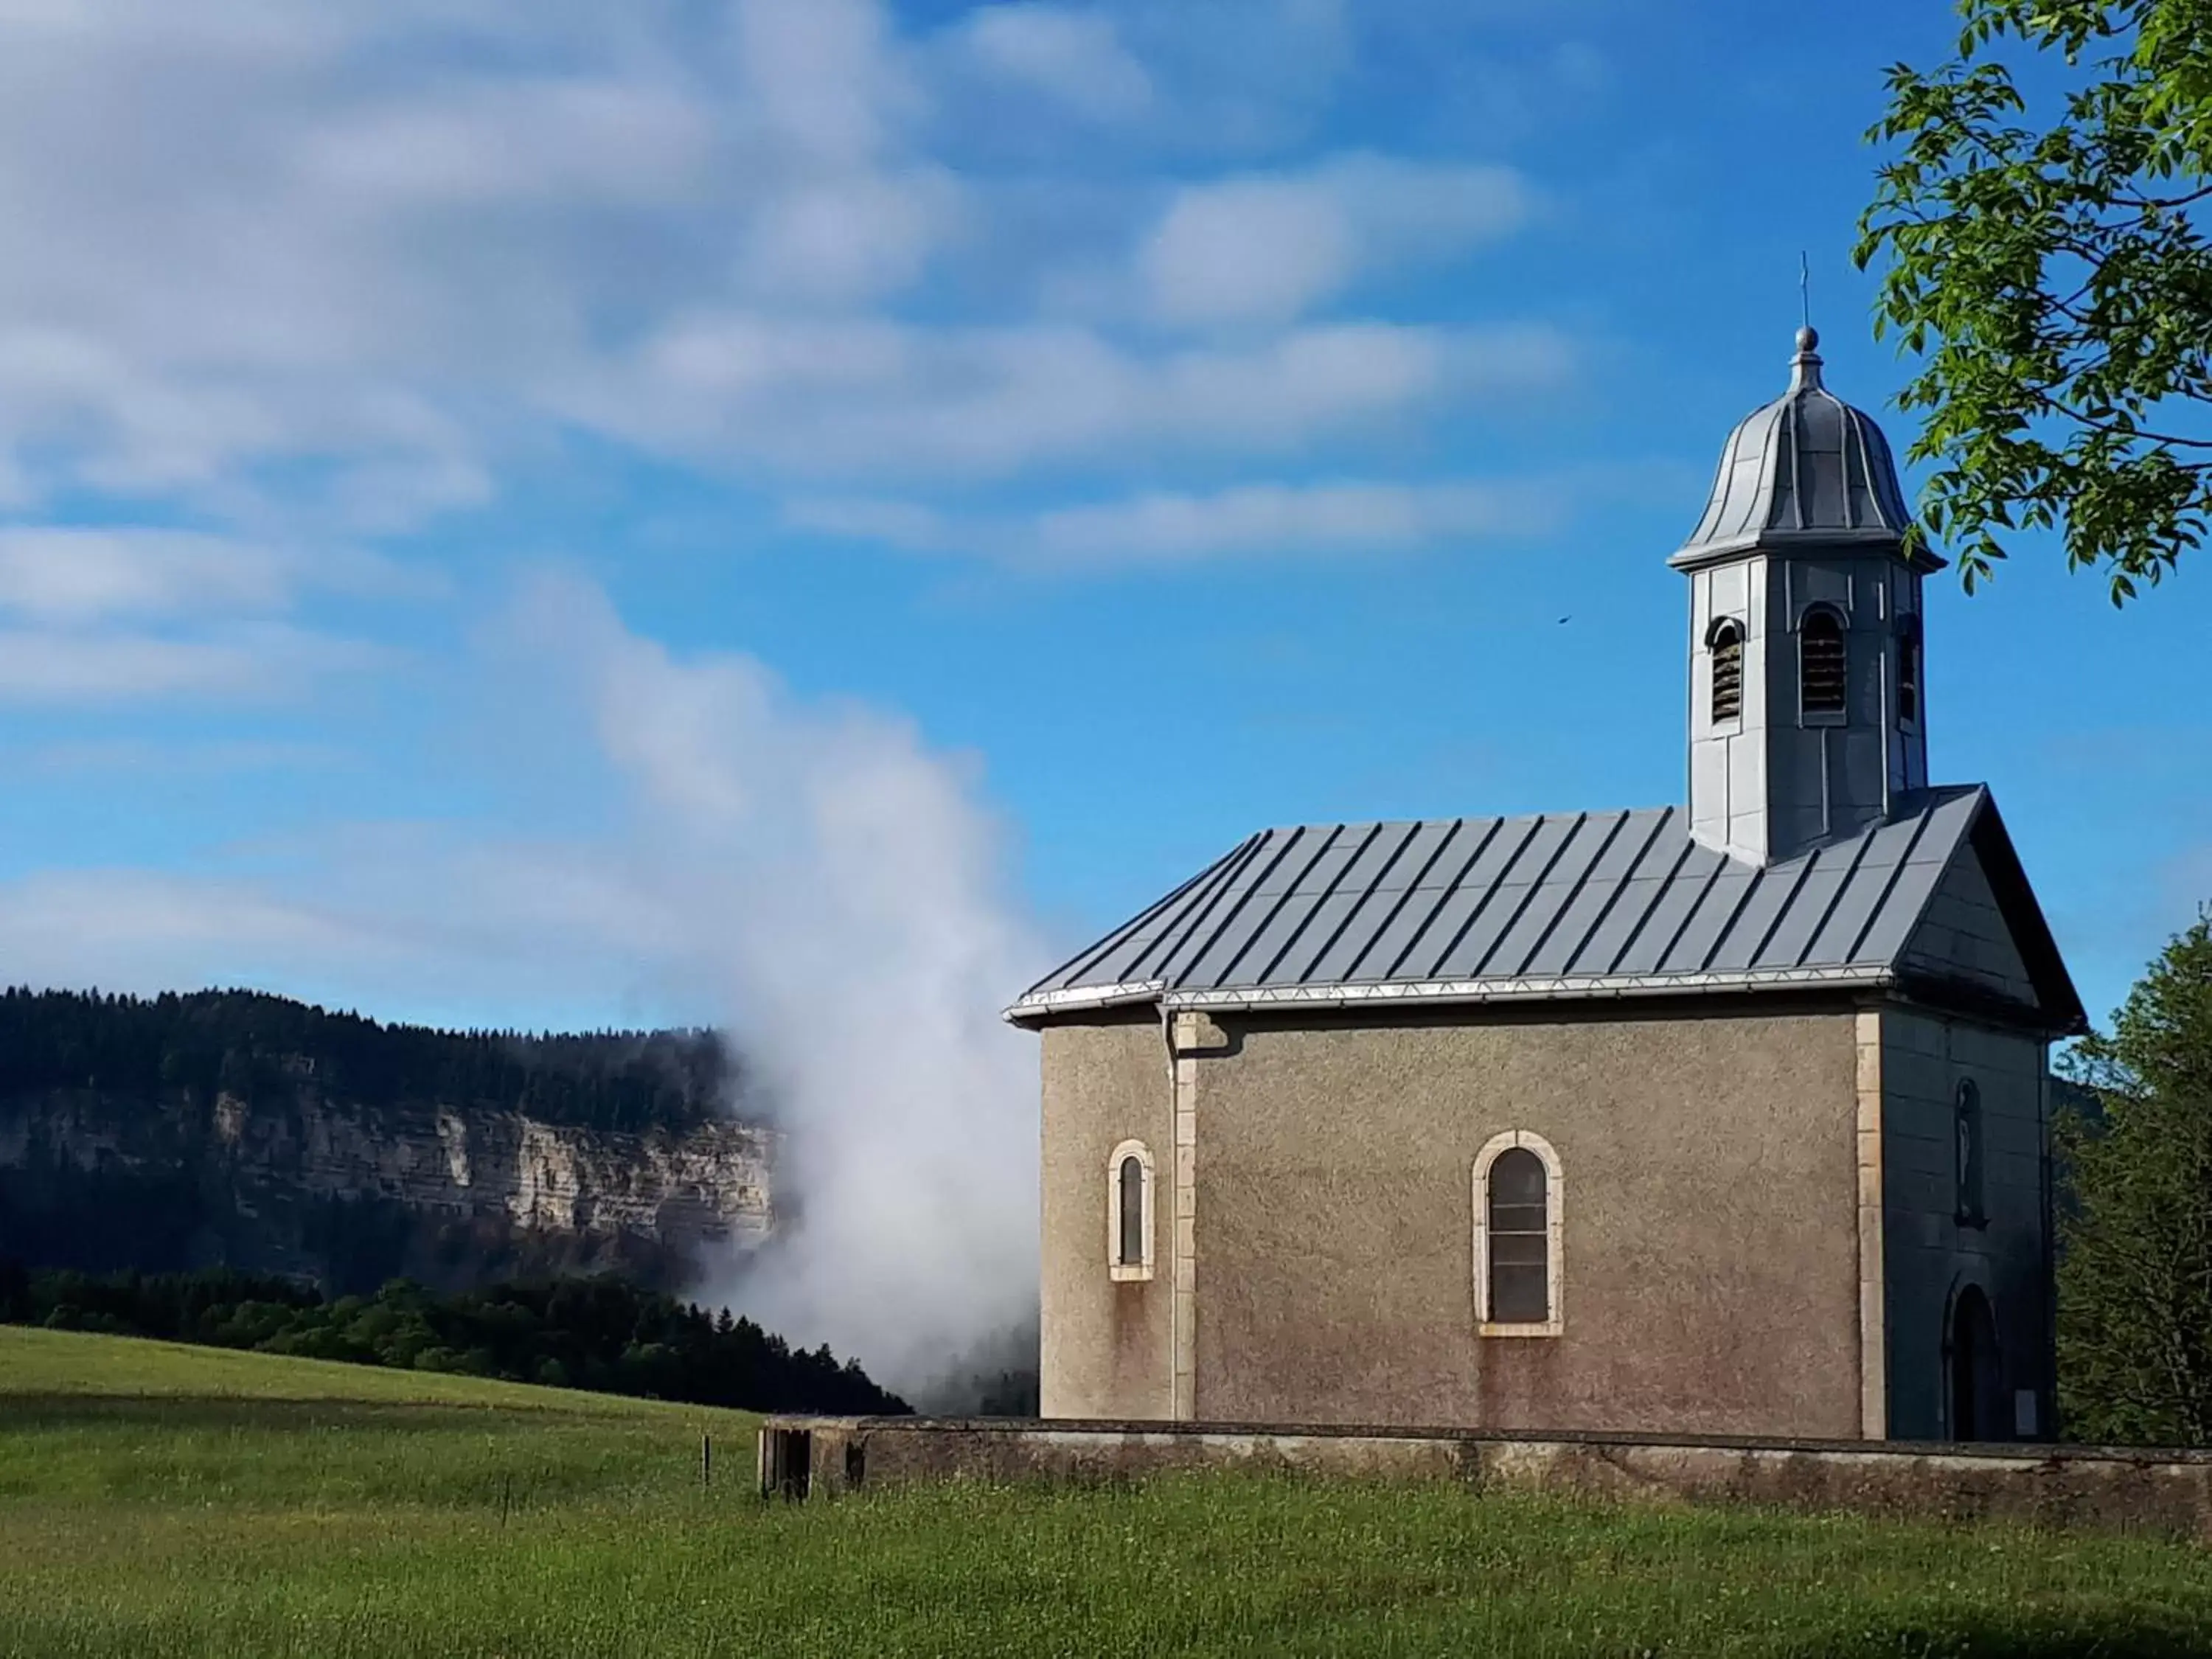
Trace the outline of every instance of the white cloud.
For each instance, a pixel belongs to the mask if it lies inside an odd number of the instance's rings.
[[[101,631],[0,629],[0,702],[48,704],[117,703],[173,697],[267,698],[299,691],[313,680],[331,673],[369,672],[392,665],[396,653],[379,646],[275,623],[235,624],[185,637]]]
[[[1024,218],[1058,182],[975,180],[950,165],[967,111],[945,99],[992,75],[1098,117],[1195,95],[1252,28],[1285,42],[1321,78],[1340,24],[1330,4],[1265,5],[1235,28],[1179,9],[988,6],[938,37],[903,34],[873,0],[642,0],[636,6],[433,4],[424,0],[205,0],[185,27],[167,0],[0,4],[0,199],[11,251],[0,265],[0,502],[29,510],[69,488],[188,504],[201,517],[382,532],[485,501],[538,436],[567,425],[715,466],[897,472],[909,463],[984,471],[1073,459],[1105,468],[1164,443],[1201,441],[1227,454],[1354,428],[1484,385],[1434,361],[1455,349],[1448,330],[1289,334],[1210,356],[1173,352],[1097,327],[1054,326],[1006,295],[1037,294],[1069,240]],[[1167,213],[1136,276],[1119,251],[1097,261],[1164,316],[1183,320],[1285,319],[1339,295],[1376,264],[1504,233],[1524,194],[1512,173],[1347,158],[1311,173],[1196,185]],[[1109,246],[1138,182],[1088,213]]]
[[[48,743],[15,752],[27,770],[45,775],[78,776],[116,775],[212,777],[259,772],[323,769],[342,763],[345,757],[341,750],[322,744],[246,738],[157,742],[125,738]]]
[[[797,529],[880,542],[911,550],[989,557],[1012,565],[1060,568],[1114,568],[1274,555],[1372,555],[1444,544],[1506,538],[1554,527],[1559,518],[1559,494],[1532,483],[1454,481],[1424,483],[1340,481],[1317,483],[1243,485],[1205,495],[1157,492],[1123,500],[1048,509],[1024,516],[958,516],[913,501],[805,497],[787,504],[785,520]]]
[[[1156,313],[1169,322],[1282,324],[1343,293],[1363,276],[1407,260],[1446,255],[1510,234],[1524,223],[1531,209],[1530,190],[1516,173],[1504,167],[1417,165],[1371,155],[1349,155],[1304,173],[1257,174],[1188,186],[1176,194],[1139,255],[1141,276]]]
[[[1206,496],[1151,495],[1124,503],[1054,509],[1038,516],[1036,553],[1052,562],[1085,562],[1201,557],[1285,551],[1376,551],[1527,533],[1552,524],[1548,503],[1525,486],[1460,483],[1418,485],[1357,483],[1243,486]]]
[[[38,623],[79,625],[107,617],[267,615],[289,610],[305,589],[319,588],[357,594],[418,595],[438,586],[428,571],[404,569],[378,555],[351,548],[325,550],[317,554],[210,534],[155,527],[0,526],[0,612],[12,612]]]
[[[20,505],[67,483],[231,507],[278,490],[392,521],[483,499],[516,426],[557,417],[547,389],[620,356],[625,342],[685,307],[748,292],[818,303],[871,298],[914,281],[959,222],[957,181],[911,149],[919,97],[879,9],[866,0],[738,0],[720,25],[673,0],[635,8],[435,6],[331,0],[307,18],[260,0],[208,0],[190,31],[170,27],[162,0],[107,0],[58,15],[19,4],[0,12],[0,196],[12,251],[0,274],[0,477]]]
[[[918,115],[924,95],[901,58],[883,9],[870,0],[740,0],[732,9],[738,46],[738,64],[757,118],[773,136],[819,163],[864,165],[890,145],[897,123]]]
[[[297,694],[324,676],[386,668],[399,658],[382,646],[297,625],[286,618],[312,592],[355,598],[418,599],[444,591],[434,574],[350,546],[307,550],[161,527],[0,526],[0,616],[15,624],[0,629],[0,702],[83,705],[125,703],[178,697],[246,699]]]
[[[19,960],[17,982],[70,988],[93,987],[149,994],[182,986],[250,981],[256,973],[345,959],[369,948],[373,937],[354,920],[325,914],[295,897],[272,896],[247,881],[105,868],[45,871],[0,885],[0,939]]]
[[[805,308],[842,306],[901,290],[921,277],[932,257],[957,234],[967,212],[963,188],[952,174],[934,167],[914,167],[900,170],[836,173],[795,184],[764,201],[753,222],[742,266],[749,288],[760,295]]]
[[[861,319],[795,319],[738,312],[696,316],[658,335],[624,374],[568,389],[576,416],[653,445],[708,454],[736,447],[796,471],[1000,473],[1036,464],[1175,447],[1228,455],[1285,450],[1332,434],[1358,432],[1447,401],[1523,396],[1559,386],[1570,374],[1573,350],[1563,335],[1540,326],[1458,330],[1355,322],[1292,330],[1261,341],[1139,357],[1116,348],[1089,328],[1043,325],[927,331]]]
[[[1114,20],[1102,12],[1030,3],[983,6],[969,14],[957,30],[960,44],[979,66],[994,75],[1036,88],[1091,118],[1122,119],[1143,112],[1152,102],[1152,85],[1145,67],[1121,43]]]

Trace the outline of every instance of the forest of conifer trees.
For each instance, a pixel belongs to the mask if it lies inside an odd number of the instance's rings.
[[[734,1103],[744,1080],[736,1060],[716,1032],[695,1030],[550,1036],[496,1031],[451,1032],[334,1012],[276,995],[238,990],[167,993],[154,997],[12,988],[0,994],[0,1097],[48,1089],[92,1089],[149,1098],[181,1090],[204,1102],[220,1091],[251,1100],[257,1091],[290,1091],[308,1081],[325,1097],[374,1107],[415,1100],[517,1113],[551,1124],[604,1131],[683,1130]]]

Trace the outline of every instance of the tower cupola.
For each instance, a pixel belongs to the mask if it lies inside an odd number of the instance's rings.
[[[1895,552],[1905,540],[1910,520],[1887,441],[1871,416],[1836,398],[1823,384],[1816,330],[1800,329],[1790,385],[1785,394],[1746,417],[1729,435],[1704,516],[1671,563],[1682,569],[1751,550],[1867,545]]]
[[[1690,807],[1694,837],[1718,850],[1759,865],[1789,857],[1888,816],[1900,793],[1926,787],[1926,702],[1921,611],[1921,579],[1945,562],[1916,542],[1889,445],[1873,418],[1826,391],[1814,329],[1799,331],[1788,391],[1745,418],[1728,437],[1707,507],[1694,532],[1668,562],[1691,580]]]

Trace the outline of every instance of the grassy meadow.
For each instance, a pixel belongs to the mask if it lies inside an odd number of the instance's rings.
[[[752,1419],[705,1408],[43,1330],[0,1328],[0,1656],[205,1656],[877,1655],[2200,1655],[2212,1652],[2212,1553],[2146,1540],[1749,1514],[1618,1510],[1454,1491],[1217,1475],[1094,1491],[927,1490],[795,1506],[762,1504],[751,1493]],[[701,1434],[715,1439],[715,1481],[700,1482]]]

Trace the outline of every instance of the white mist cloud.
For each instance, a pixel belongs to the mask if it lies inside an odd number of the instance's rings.
[[[744,1287],[750,1311],[801,1340],[826,1340],[894,1379],[925,1376],[951,1352],[1035,1310],[1036,1175],[1033,1043],[996,1018],[1043,955],[1006,893],[1005,847],[962,766],[929,750],[909,723],[857,705],[812,708],[792,702],[756,660],[726,654],[684,664],[625,630],[594,589],[553,580],[535,586],[514,621],[513,636],[579,674],[601,747],[631,789],[633,846],[665,912],[686,917],[684,951],[720,989],[738,1040],[769,1079],[790,1139],[783,1180],[798,1198],[799,1225]]]
[[[923,1383],[983,1339],[1036,1316],[1036,1103],[1035,1042],[997,1015],[1048,960],[1012,892],[1007,846],[969,763],[932,748],[910,721],[860,703],[797,700],[756,658],[730,651],[682,659],[626,628],[597,587],[550,575],[532,581],[483,638],[474,710],[498,750],[584,750],[594,764],[569,784],[612,808],[599,835],[552,838],[429,825],[338,825],[229,849],[185,873],[127,869],[48,870],[0,884],[0,947],[12,981],[154,990],[211,983],[256,983],[397,1017],[435,1017],[436,1002],[491,1022],[535,1023],[550,1006],[720,1021],[771,1090],[788,1150],[778,1179],[799,1219],[755,1272],[733,1261],[705,1288],[808,1346],[824,1340],[896,1385]]]

